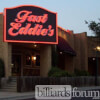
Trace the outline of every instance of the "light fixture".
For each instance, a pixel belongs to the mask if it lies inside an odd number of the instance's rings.
[[[36,56],[34,56],[34,60],[36,60]]]
[[[29,60],[32,58],[28,57],[28,61]]]
[[[97,46],[96,49],[98,51],[100,51],[100,46]]]
[[[62,54],[62,52],[59,53]]]
[[[36,60],[36,56],[32,56],[32,60],[35,61]]]
[[[94,48],[94,50],[99,51],[100,51],[100,46],[98,46]]]
[[[34,47],[37,47],[37,44],[34,44]]]
[[[92,58],[93,62],[95,59],[96,58]]]

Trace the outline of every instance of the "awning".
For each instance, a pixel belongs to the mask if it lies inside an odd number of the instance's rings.
[[[57,49],[61,52],[67,53],[73,56],[76,56],[76,53],[70,46],[67,42],[68,41],[65,41],[62,37],[58,37],[58,42]]]

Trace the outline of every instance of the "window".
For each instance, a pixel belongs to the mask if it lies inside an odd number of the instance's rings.
[[[31,65],[31,56],[30,55],[26,55],[26,65]]]

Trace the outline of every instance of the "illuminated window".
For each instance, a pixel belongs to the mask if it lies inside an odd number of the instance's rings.
[[[31,65],[31,56],[30,55],[26,55],[26,65]]]

